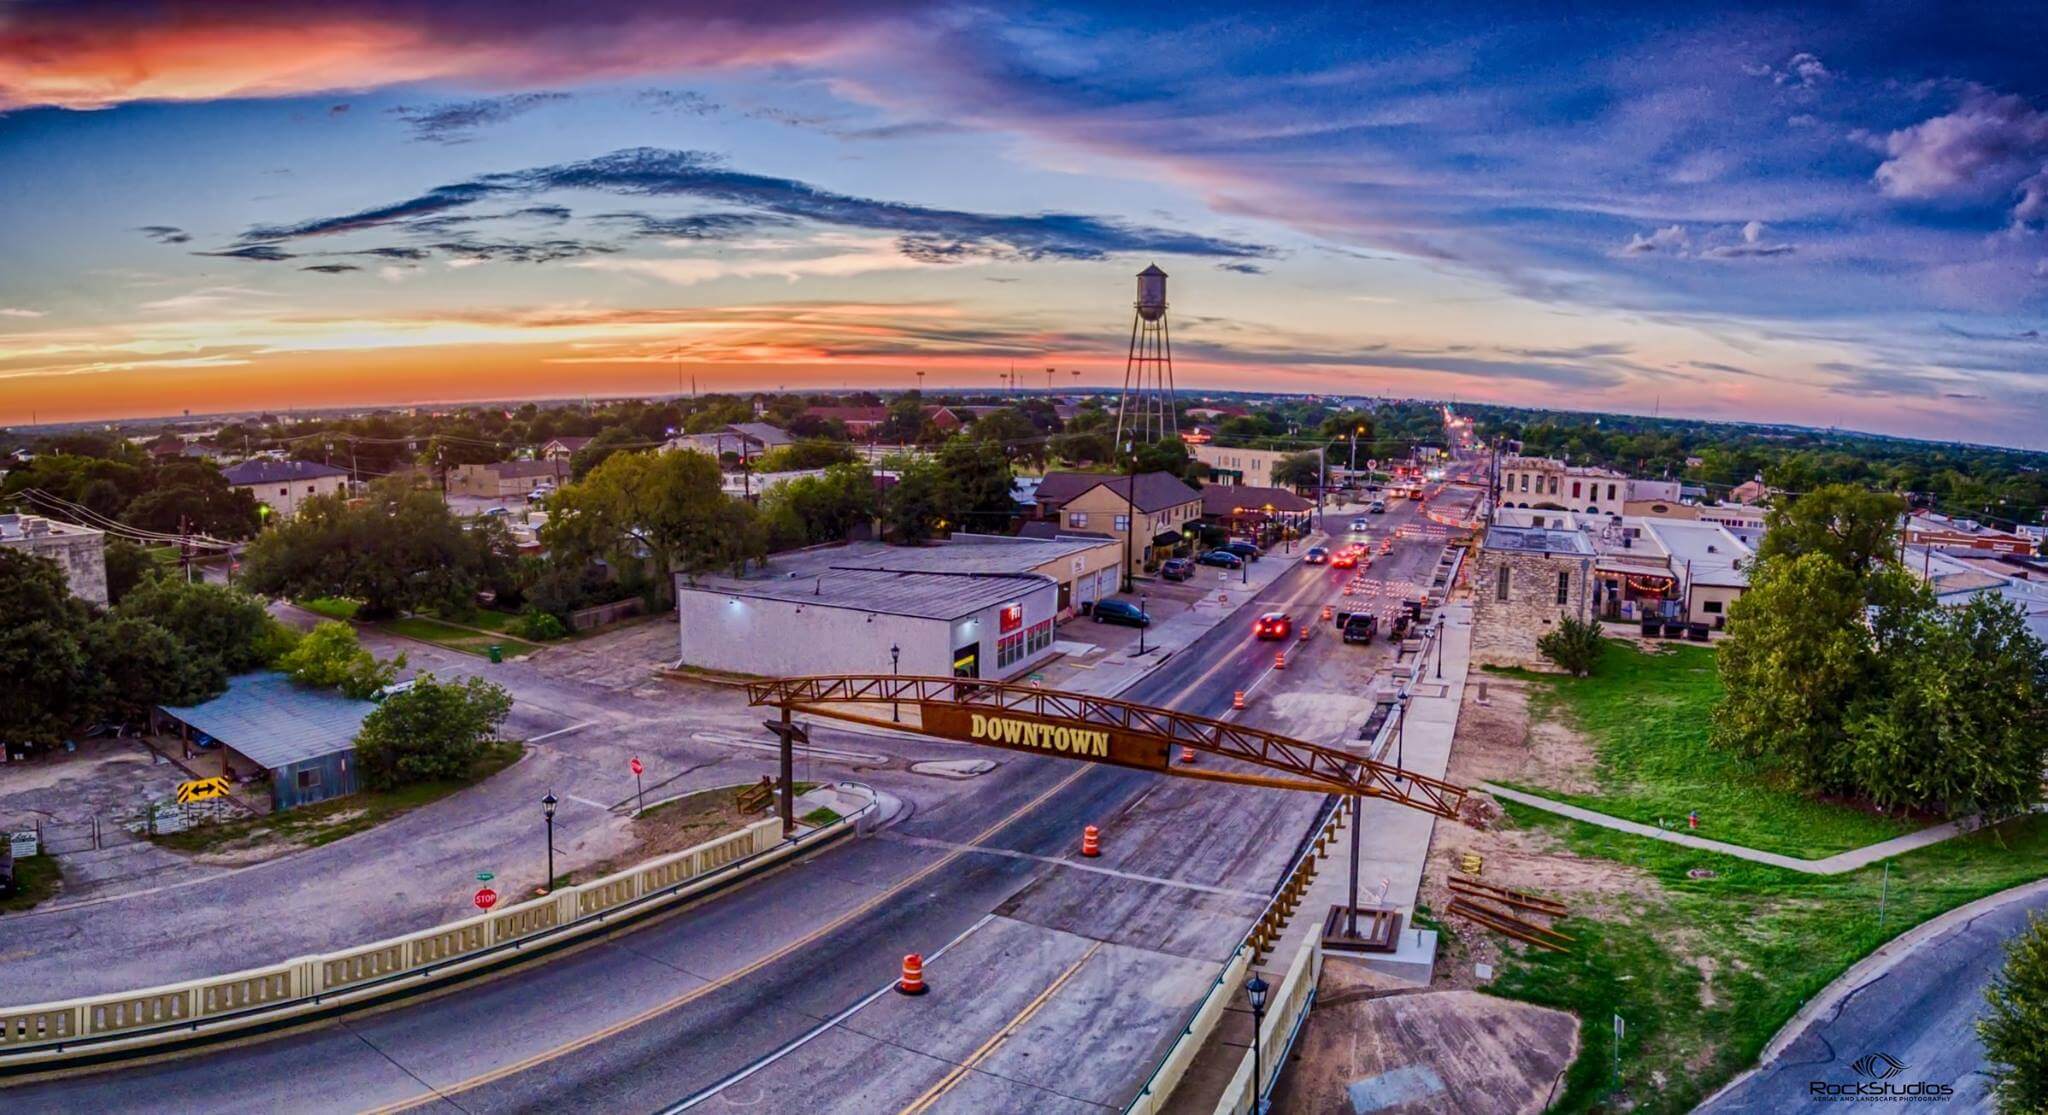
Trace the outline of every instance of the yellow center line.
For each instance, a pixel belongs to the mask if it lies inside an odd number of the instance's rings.
[[[601,1042],[674,1010],[733,983],[823,939],[870,912],[972,851],[971,847],[947,855],[880,894],[803,937],[728,974],[584,1036],[454,1084],[371,1110],[367,1115],[392,1115],[494,1082]],[[1083,766],[981,832],[969,844],[982,844],[1003,828],[1033,810],[1094,768]]]
[[[900,1111],[897,1115],[921,1115],[963,1080],[1005,1041],[1021,1029],[1103,946],[1103,941],[1096,941],[1091,947],[992,1036],[932,1087]]]

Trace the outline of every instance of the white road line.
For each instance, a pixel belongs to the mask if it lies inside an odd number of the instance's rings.
[[[608,812],[610,811],[612,807],[591,800],[572,793],[567,793],[565,796],[570,800],[583,804]]]
[[[595,724],[595,721],[587,721],[566,727],[534,737],[524,741],[529,744],[539,743],[560,736],[586,728]]]
[[[660,1115],[677,1115],[717,1095],[730,1086],[741,1082],[778,1061],[827,1031],[837,1026],[872,1003],[895,989],[895,982],[884,986],[770,1054],[756,1061],[744,1069],[662,1110]],[[996,915],[990,912],[935,952],[923,958],[928,963],[937,960],[953,947],[994,919]]]
[[[1042,856],[1015,850],[950,842],[889,832],[880,833],[882,839],[938,850],[961,851],[1041,862],[1054,866],[1114,877],[1136,882],[1159,885],[1211,894],[1259,899],[1269,898],[1270,894],[1226,888],[1119,870],[1057,857]]]

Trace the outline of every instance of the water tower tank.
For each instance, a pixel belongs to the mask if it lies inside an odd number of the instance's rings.
[[[1139,316],[1148,321],[1156,321],[1163,317],[1167,308],[1166,287],[1167,274],[1155,265],[1151,265],[1137,275],[1137,298],[1136,305]]]

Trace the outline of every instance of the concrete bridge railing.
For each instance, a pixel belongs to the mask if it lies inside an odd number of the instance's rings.
[[[476,969],[508,961],[526,950],[546,948],[610,927],[620,921],[703,894],[852,831],[877,804],[871,790],[842,783],[869,796],[866,807],[786,841],[779,836],[779,819],[763,820],[731,834],[648,861],[606,877],[472,917],[339,952],[300,957],[269,966],[139,990],[0,1009],[0,1074],[32,1066],[134,1054],[239,1030],[273,1026],[290,1019],[420,990]]]

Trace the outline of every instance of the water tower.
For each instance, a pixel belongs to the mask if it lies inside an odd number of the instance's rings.
[[[1176,408],[1169,332],[1167,324],[1166,273],[1153,264],[1137,275],[1137,296],[1128,358],[1118,413],[1116,443],[1120,448],[1127,439],[1135,444],[1178,437]]]

